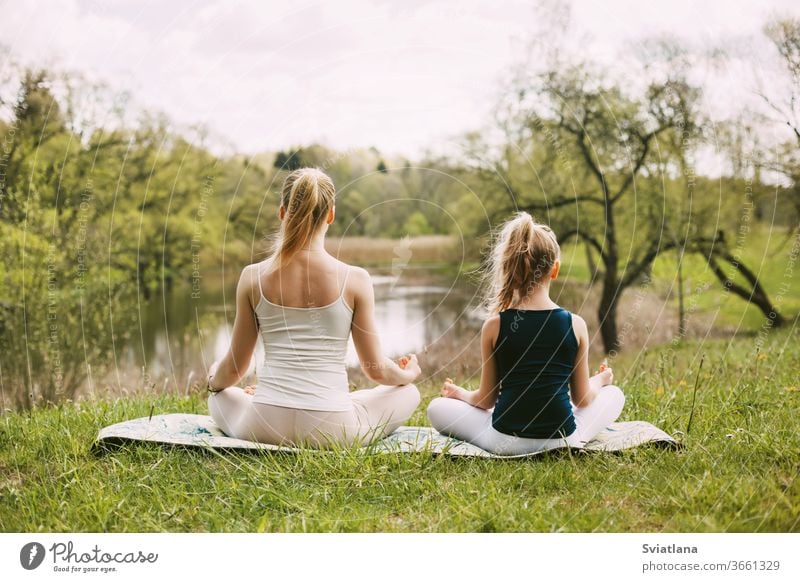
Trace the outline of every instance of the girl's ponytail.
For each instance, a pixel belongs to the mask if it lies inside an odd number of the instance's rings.
[[[486,273],[488,283],[485,301],[490,312],[497,313],[506,309],[529,294],[531,290],[549,275],[560,254],[560,249],[554,233],[548,226],[535,222],[528,212],[519,212],[515,217],[504,224],[500,230],[490,256]]]

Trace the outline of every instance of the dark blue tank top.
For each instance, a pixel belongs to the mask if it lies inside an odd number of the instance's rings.
[[[510,309],[500,313],[500,325],[495,354],[500,380],[500,393],[493,412],[492,423],[496,431],[525,438],[557,438],[570,435],[576,428],[569,395],[569,380],[574,367],[578,343],[573,330],[571,313],[563,308],[548,310],[524,310]]]

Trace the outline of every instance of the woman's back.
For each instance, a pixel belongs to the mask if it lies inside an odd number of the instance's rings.
[[[493,428],[503,433],[529,438],[556,438],[569,435],[576,429],[569,394],[569,384],[578,349],[578,342],[573,330],[571,313],[561,307],[544,310],[529,310],[509,309],[500,313],[500,324],[495,353],[497,361],[500,391],[492,419]]]
[[[325,251],[325,234],[335,218],[335,189],[331,178],[316,168],[301,168],[290,173],[284,181],[278,215],[282,225],[269,260],[245,268],[237,286],[235,318],[230,349],[221,362],[212,365],[207,385],[214,393],[209,398],[209,411],[226,435],[274,444],[299,443],[321,446],[364,443],[390,433],[408,419],[419,402],[419,392],[412,383],[421,371],[414,355],[407,357],[402,367],[385,356],[381,349],[374,318],[374,294],[368,271],[339,262]],[[365,375],[383,386],[350,392],[345,362],[348,340],[351,335]],[[255,392],[233,386],[242,379],[260,335],[264,345],[264,360]]]
[[[318,307],[328,305],[340,297],[344,288],[345,298],[349,305],[353,305],[352,293],[346,288],[350,266],[331,257],[325,250],[300,250],[288,265],[268,272],[266,261],[259,264],[260,278],[264,299],[278,305],[295,308]]]
[[[264,346],[264,360],[258,374],[259,380],[254,401],[279,406],[312,410],[341,411],[350,409],[345,357],[352,324],[353,311],[348,301],[347,276],[349,267],[321,251],[302,252],[286,267],[267,272],[264,264],[257,265],[260,297],[254,304],[259,330]]]

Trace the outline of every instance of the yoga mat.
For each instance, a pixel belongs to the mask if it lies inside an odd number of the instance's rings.
[[[209,416],[201,415],[176,413],[142,418],[122,422],[102,429],[92,447],[95,452],[111,450],[127,443],[138,442],[150,442],[163,444],[229,450],[260,450],[290,452],[298,452],[300,448],[257,443],[225,436]],[[471,444],[439,434],[432,427],[417,427],[403,426],[384,439],[360,449],[366,453],[395,453],[422,452],[455,456],[494,458],[523,458],[537,455],[543,452],[510,456],[494,455]],[[605,452],[619,451],[650,443],[675,449],[680,446],[670,435],[649,423],[642,421],[614,422],[581,450]],[[314,450],[323,454],[332,451]]]

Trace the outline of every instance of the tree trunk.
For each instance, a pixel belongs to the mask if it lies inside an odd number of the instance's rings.
[[[598,316],[605,355],[616,354],[619,350],[620,346],[616,318],[618,301],[620,293],[619,284],[615,277],[606,276],[603,282],[603,286],[600,304],[598,310]],[[609,269],[607,266],[607,273]]]
[[[679,311],[678,334],[679,338],[684,338],[687,331],[687,321],[684,302],[683,260],[684,256],[684,249],[680,248],[677,253],[677,275],[678,295]]]
[[[597,266],[590,244],[585,242],[584,244],[586,255],[588,271],[589,271],[589,285],[593,285],[596,280],[598,276],[598,271]]]

